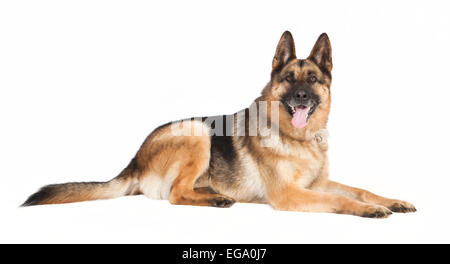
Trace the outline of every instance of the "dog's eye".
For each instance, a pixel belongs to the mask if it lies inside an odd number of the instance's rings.
[[[314,75],[310,75],[308,78],[308,82],[311,84],[315,83],[317,81],[317,77]]]
[[[285,78],[286,81],[290,83],[294,83],[295,82],[294,75],[291,71]]]

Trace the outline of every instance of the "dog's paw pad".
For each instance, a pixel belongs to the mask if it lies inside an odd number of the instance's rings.
[[[416,212],[417,210],[414,205],[404,201],[397,201],[388,207],[392,212],[405,213],[412,212]]]
[[[223,208],[227,208],[232,206],[235,202],[235,200],[231,198],[225,197],[216,197],[209,200],[208,201],[211,206]]]
[[[385,218],[392,214],[392,213],[388,208],[380,206],[370,206],[363,212],[361,216],[363,217],[374,218]]]

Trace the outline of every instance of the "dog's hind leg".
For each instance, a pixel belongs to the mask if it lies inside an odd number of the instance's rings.
[[[210,138],[207,137],[202,138],[196,137],[194,138],[186,138],[190,143],[186,149],[186,153],[181,156],[184,156],[177,160],[183,160],[178,169],[179,174],[178,175],[173,182],[168,200],[173,204],[205,206],[224,207],[230,207],[235,201],[230,197],[210,191],[205,188],[193,188],[198,178],[205,173],[209,166],[210,158]]]
[[[217,207],[229,207],[235,202],[234,199],[207,189],[205,186],[195,186],[198,178],[205,175],[209,167],[211,147],[211,138],[208,133],[208,129],[203,123],[196,121],[188,121],[183,125],[191,129],[201,131],[201,135],[177,135],[177,126],[171,125],[159,130],[144,143],[144,147],[140,154],[142,164],[146,164],[147,172],[142,175],[141,180],[141,189],[144,194],[150,198],[163,199],[168,199],[170,203],[180,205],[214,206]]]
[[[205,164],[210,161],[203,160],[196,155],[196,157],[192,157],[182,166],[180,168],[178,177],[173,182],[169,197],[169,201],[173,204],[186,205],[209,206],[220,207],[229,207],[234,204],[235,201],[231,198],[221,194],[215,193],[204,188],[194,189],[194,184],[197,179],[205,169]]]

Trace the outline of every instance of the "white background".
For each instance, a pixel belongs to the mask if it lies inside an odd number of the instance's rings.
[[[449,179],[449,72],[450,22],[448,1],[270,1],[154,1],[90,1],[1,1],[0,6],[0,215],[0,242],[77,242],[216,243],[407,242],[450,242],[448,193]],[[287,212],[278,212],[265,205],[237,204],[230,209],[172,206],[166,201],[153,201],[141,196],[74,204],[17,208],[29,195],[45,184],[73,181],[105,181],[117,175],[133,156],[147,135],[160,124],[186,117],[232,113],[248,106],[269,80],[272,60],[277,42],[284,30],[290,30],[295,38],[298,57],[306,57],[320,33],[327,32],[332,42],[333,60],[332,108],[329,122],[331,179],[365,188],[382,195],[412,202],[419,210],[413,214],[395,214],[387,219],[376,220],[342,215]]]

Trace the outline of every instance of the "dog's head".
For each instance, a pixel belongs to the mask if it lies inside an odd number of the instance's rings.
[[[328,37],[324,32],[317,40],[309,56],[305,59],[297,59],[295,52],[295,47],[293,38],[290,32],[286,31],[282,36],[278,44],[272,65],[272,69],[271,80],[262,93],[260,100],[273,101],[279,101],[279,127],[281,132],[297,139],[303,139],[310,138],[318,129],[325,128],[328,118],[330,103],[330,92],[332,61],[331,45]]]

